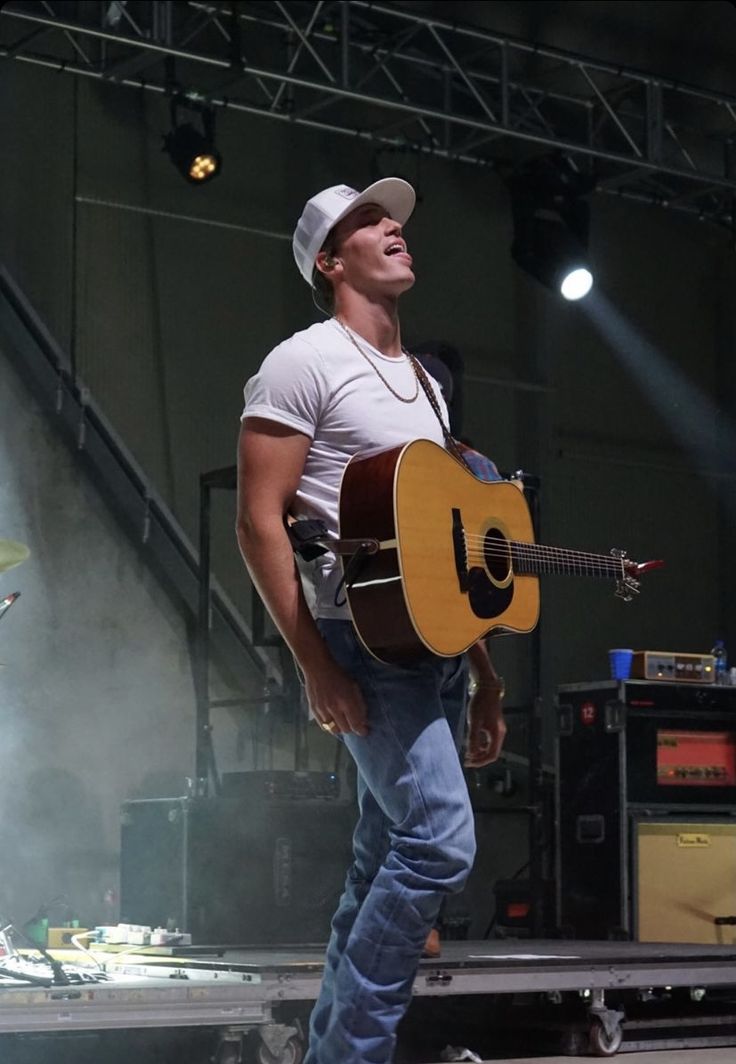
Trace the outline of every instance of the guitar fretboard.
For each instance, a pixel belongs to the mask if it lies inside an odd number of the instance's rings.
[[[576,575],[618,580],[624,577],[624,562],[621,558],[516,541],[511,541],[507,544],[511,552],[512,568],[518,573]]]

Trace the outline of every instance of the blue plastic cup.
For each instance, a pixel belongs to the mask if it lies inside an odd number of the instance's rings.
[[[630,678],[633,655],[633,649],[616,648],[609,650],[609,657],[611,677],[616,680],[624,680]]]

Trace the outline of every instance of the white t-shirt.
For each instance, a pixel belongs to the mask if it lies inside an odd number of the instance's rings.
[[[245,405],[242,417],[259,417],[287,425],[307,435],[312,440],[294,507],[295,515],[323,520],[332,534],[338,535],[338,510],[340,482],[345,465],[356,454],[378,448],[389,448],[421,437],[444,445],[439,421],[420,385],[415,402],[402,402],[391,393],[379,372],[399,395],[408,398],[414,395],[418,384],[408,357],[392,358],[382,354],[359,336],[353,333],[364,354],[360,353],[333,318],[293,335],[270,352],[258,372],[245,386]],[[316,601],[312,608],[319,618],[349,618],[348,606],[336,607],[334,598],[343,570],[332,551],[311,564]],[[438,385],[428,376],[445,419],[448,413]]]

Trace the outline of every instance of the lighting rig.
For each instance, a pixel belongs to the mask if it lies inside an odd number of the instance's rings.
[[[178,93],[171,100],[171,131],[163,136],[163,150],[167,152],[176,168],[187,181],[193,184],[200,185],[212,180],[220,174],[222,167],[222,157],[215,144],[215,117],[214,110],[204,104]],[[198,114],[201,120],[201,132],[190,122],[181,123],[179,115],[182,110],[187,110]]]
[[[588,257],[589,205],[585,198],[595,186],[595,179],[576,170],[568,158],[556,153],[535,158],[516,168],[508,182],[511,199],[514,233],[511,253],[515,262],[538,281],[572,301],[582,299],[592,288],[593,276]]]

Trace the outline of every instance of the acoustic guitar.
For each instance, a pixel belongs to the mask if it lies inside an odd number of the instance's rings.
[[[429,652],[442,656],[459,655],[486,634],[503,632],[526,633],[535,627],[539,614],[539,574],[549,573],[592,576],[615,581],[616,593],[628,601],[638,591],[640,574],[663,565],[660,560],[636,564],[618,549],[602,555],[535,544],[531,517],[522,493],[513,482],[482,482],[440,446],[428,440],[418,440],[399,447],[353,458],[344,471],[340,492],[340,541],[332,547],[343,556],[344,585],[355,628],[363,644],[376,658],[389,663],[411,663]]]

